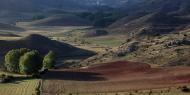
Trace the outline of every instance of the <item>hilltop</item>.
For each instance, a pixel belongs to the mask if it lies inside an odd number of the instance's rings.
[[[48,38],[47,37],[35,34],[34,34],[27,36],[18,40],[10,41],[5,41],[1,40],[0,43],[0,48],[1,46],[0,53],[0,57],[2,58],[5,53],[12,49],[22,48],[26,48],[38,50],[40,53],[44,54],[48,53],[49,50],[51,50],[55,52],[58,57],[79,57],[90,56],[94,55],[94,53],[90,51],[85,50],[74,47],[68,44],[59,42],[57,41],[51,40]]]

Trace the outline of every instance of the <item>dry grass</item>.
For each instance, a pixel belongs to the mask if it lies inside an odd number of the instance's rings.
[[[0,84],[0,95],[36,95],[35,92],[36,94],[36,90],[39,84],[39,80],[37,79],[33,79],[31,80],[26,80],[18,81],[11,83]]]
[[[24,80],[20,79],[22,80],[15,80],[9,83],[0,83],[0,95],[36,95],[36,92],[39,86],[40,80],[41,79],[22,79]],[[24,77],[26,76],[22,75],[10,73],[0,71],[0,74],[4,74],[11,75],[17,77]]]
[[[0,37],[0,40],[16,40],[20,39],[20,37]]]

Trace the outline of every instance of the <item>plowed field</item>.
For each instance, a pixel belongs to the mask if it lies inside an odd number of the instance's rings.
[[[161,88],[170,87],[182,84],[190,83],[190,67],[169,67],[151,68],[151,66],[147,64],[134,62],[118,61],[120,62],[106,63],[108,64],[99,65],[83,69],[63,69],[51,70],[45,75],[44,76],[43,87],[42,89],[44,94],[50,95],[69,93],[92,93],[111,92],[118,92],[134,90],[154,89]]]

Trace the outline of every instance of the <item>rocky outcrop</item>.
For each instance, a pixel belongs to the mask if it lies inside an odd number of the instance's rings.
[[[120,57],[120,56],[124,56],[137,50],[138,50],[139,46],[138,47],[139,42],[138,42],[134,41],[136,42],[131,42],[123,45],[119,47],[118,51],[117,51],[116,55]]]
[[[190,40],[184,39],[182,40],[174,40],[170,41],[165,44],[165,47],[172,47],[186,45],[190,45]]]

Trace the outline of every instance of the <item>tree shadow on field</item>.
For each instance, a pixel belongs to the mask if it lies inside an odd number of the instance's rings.
[[[81,81],[104,81],[107,79],[103,77],[101,77],[101,74],[97,73],[88,72],[84,72],[68,71],[49,71],[44,75],[42,77],[43,79],[52,80],[56,79],[59,80],[66,80]]]
[[[28,76],[22,77],[24,76],[20,77],[22,76],[15,76],[13,77],[8,79],[3,83],[8,83],[17,84],[30,80],[37,79],[30,76]]]

